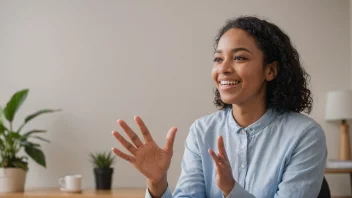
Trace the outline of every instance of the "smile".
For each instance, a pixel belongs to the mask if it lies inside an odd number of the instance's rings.
[[[237,85],[242,81],[219,81],[219,84],[222,85]]]
[[[219,85],[218,89],[223,91],[230,90],[237,88],[241,82],[242,81],[235,80],[233,81],[219,81]]]

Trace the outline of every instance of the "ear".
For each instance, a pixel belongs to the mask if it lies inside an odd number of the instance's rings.
[[[279,65],[277,61],[274,61],[266,66],[265,75],[266,75],[265,77],[267,81],[272,81],[277,76],[279,68]]]

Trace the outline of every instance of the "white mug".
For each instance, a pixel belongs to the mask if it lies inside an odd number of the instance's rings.
[[[82,175],[69,175],[59,179],[59,183],[62,189],[66,190],[75,191],[80,191],[81,189],[81,187]]]

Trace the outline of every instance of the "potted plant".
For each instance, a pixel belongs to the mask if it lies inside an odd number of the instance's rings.
[[[115,157],[111,155],[111,152],[102,152],[100,153],[92,153],[90,154],[91,160],[94,166],[94,173],[95,177],[96,189],[103,190],[107,190],[111,189],[112,181],[113,168],[111,167],[114,163],[115,161]]]
[[[4,108],[0,108],[0,192],[20,192],[24,191],[25,177],[28,170],[28,156],[43,167],[46,167],[45,155],[40,148],[40,144],[31,141],[35,139],[47,142],[50,141],[36,135],[47,132],[44,130],[35,129],[22,133],[23,127],[29,122],[38,116],[43,114],[55,112],[60,110],[45,109],[41,110],[27,116],[22,124],[16,130],[13,126],[15,115],[27,97],[29,90],[25,89],[15,93],[8,102]],[[19,153],[23,148],[27,155],[20,155]]]

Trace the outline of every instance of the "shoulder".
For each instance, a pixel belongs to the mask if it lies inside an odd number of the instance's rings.
[[[290,121],[294,123],[295,122],[302,122],[308,124],[317,124],[315,120],[312,118],[302,113],[295,112],[291,111],[286,112],[281,114],[280,113],[278,117],[282,119],[287,119],[284,121]]]
[[[221,110],[219,110],[211,114],[206,115],[196,119],[192,125],[192,127],[195,127],[199,129],[205,129],[215,125],[221,124],[222,122],[226,122],[227,118],[228,118],[228,114],[230,111],[228,108],[227,109]]]
[[[227,108],[222,110],[217,110],[217,111],[211,114],[206,115],[199,118],[194,121],[190,128],[190,131],[196,136],[203,136],[209,131],[214,131],[214,129],[216,129],[222,126],[225,126],[228,118],[228,114],[231,113],[230,109]]]
[[[320,124],[318,123],[312,118],[304,114],[290,111],[291,112],[287,112],[278,115],[276,120],[277,126],[281,128],[285,131],[288,132],[297,137],[308,136],[314,136],[318,138],[325,138],[325,135],[323,130]]]

